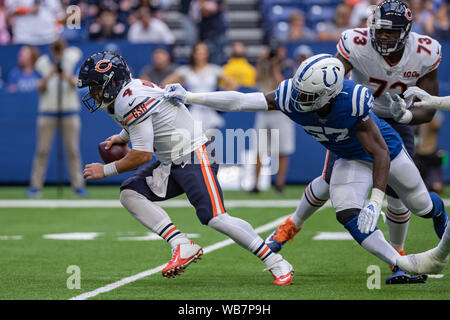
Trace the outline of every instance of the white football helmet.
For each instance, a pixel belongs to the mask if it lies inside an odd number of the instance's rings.
[[[329,101],[340,93],[343,87],[343,83],[345,74],[345,69],[341,61],[335,57],[329,54],[320,54],[311,57],[302,62],[298,68],[292,80],[292,89],[290,98],[295,109],[300,112],[307,112],[317,110],[326,105]]]

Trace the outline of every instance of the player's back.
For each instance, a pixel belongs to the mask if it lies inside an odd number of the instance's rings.
[[[127,128],[143,123],[147,121],[151,121],[153,128],[153,142],[155,155],[161,162],[169,162],[174,161],[198,148],[207,141],[201,129],[201,125],[196,124],[188,110],[184,105],[176,106],[167,100],[163,98],[164,90],[149,81],[134,79],[120,91],[115,103],[115,113],[114,118],[122,127]]]
[[[337,45],[337,50],[353,67],[351,74],[351,78],[358,83],[363,85],[370,89],[375,99],[374,113],[381,117],[391,118],[388,100],[383,94],[387,92],[401,94],[410,86],[415,86],[419,78],[437,68],[441,59],[441,46],[438,41],[430,37],[411,32],[406,42],[404,52],[400,61],[395,64],[391,63],[376,51],[371,43],[369,28],[357,28],[344,31]]]

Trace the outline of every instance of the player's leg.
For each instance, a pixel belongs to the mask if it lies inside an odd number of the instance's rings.
[[[400,197],[413,214],[425,218],[432,218],[436,234],[440,239],[445,231],[448,219],[443,200],[434,192],[428,192],[418,170],[413,161],[403,149],[397,157],[391,161],[390,173],[388,182]]]
[[[172,277],[177,275],[185,269],[191,262],[195,262],[203,253],[201,247],[188,239],[185,234],[181,233],[164,210],[153,202],[169,199],[183,193],[183,190],[170,175],[167,190],[166,198],[161,198],[155,195],[150,189],[147,184],[146,178],[153,174],[153,170],[157,168],[160,163],[156,162],[140,170],[132,177],[123,182],[121,186],[120,200],[123,206],[140,222],[146,227],[160,236],[169,243],[172,249],[172,258],[162,272],[163,276],[168,277]]]
[[[202,224],[206,225],[228,236],[241,246],[251,252],[259,258],[272,273],[275,279],[274,284],[279,285],[284,285],[292,283],[293,267],[286,261],[280,255],[273,253],[249,223],[239,218],[230,216],[225,209],[223,202],[223,195],[217,178],[218,164],[210,165],[205,146],[195,151],[200,164],[189,164],[173,167],[173,175],[177,182],[183,189],[192,205],[195,207],[197,215]]]
[[[425,252],[416,254],[411,254],[406,256],[398,257],[397,263],[401,268],[409,272],[414,273],[418,273],[437,274],[443,271],[448,263],[450,251],[450,228],[446,228],[446,229],[437,247],[429,250]]]
[[[284,190],[289,163],[289,156],[295,152],[295,125],[293,121],[284,114],[280,112],[270,113],[271,119],[271,126],[272,130],[278,129],[279,133],[279,140],[277,144],[278,147],[279,159],[278,171],[275,182],[275,188],[278,193],[282,193]],[[273,151],[273,145],[272,148]]]
[[[330,183],[330,199],[335,210],[337,219],[349,232],[356,241],[366,250],[389,264],[395,265],[397,259],[400,255],[385,239],[383,233],[377,228],[372,232],[365,234],[361,233],[357,226],[358,216],[363,206],[372,185],[372,167],[370,163],[355,160],[337,159],[334,165]]]
[[[79,138],[81,126],[81,122],[78,114],[72,116],[64,117],[62,120],[62,133],[68,162],[68,166],[70,177],[71,184],[76,194],[82,196],[86,196],[85,184],[82,173],[81,164],[81,157],[79,147]]]
[[[324,170],[322,175],[316,178],[307,186],[297,207],[295,212],[289,217],[276,229],[266,237],[266,244],[270,247],[273,252],[279,252],[287,241],[292,240],[296,234],[300,231],[304,223],[310,216],[324,205],[329,198],[329,183],[334,162],[335,156],[328,151],[325,162]]]
[[[390,243],[401,255],[405,255],[404,244],[406,239],[409,223],[411,212],[400,199],[396,192],[388,185],[386,189],[387,201],[387,209],[386,214],[389,233]],[[412,158],[414,154],[414,128],[408,125],[397,123],[389,119],[384,119],[387,120],[400,136],[407,151]]]
[[[252,193],[259,193],[259,179],[262,166],[261,159],[262,156],[267,156],[269,139],[268,133],[264,135],[262,130],[267,130],[268,128],[267,119],[267,115],[263,112],[257,112],[255,116],[255,122],[254,126],[257,131],[257,145],[255,146],[256,156],[255,176],[254,185],[252,190],[249,191]]]
[[[35,153],[33,161],[33,165],[31,175],[30,187],[27,192],[27,195],[32,197],[39,195],[44,183],[46,173],[49,154],[57,124],[57,120],[56,117],[44,116],[39,116],[37,120],[37,144]]]

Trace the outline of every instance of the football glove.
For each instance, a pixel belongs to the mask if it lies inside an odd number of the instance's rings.
[[[375,230],[376,225],[381,212],[381,207],[379,203],[375,201],[371,200],[360,212],[357,223],[358,228],[361,233],[366,234]]]
[[[425,91],[418,87],[414,86],[407,89],[404,94],[405,99],[409,99],[411,97],[415,96],[421,100],[414,103],[414,106],[422,107],[427,108],[432,108],[436,103],[431,95],[429,94]]]
[[[393,97],[390,93],[386,93],[385,95],[388,100],[389,104],[389,108],[393,118],[396,122],[406,124],[410,123],[412,119],[412,115],[411,111],[406,108],[406,104],[405,100],[401,98],[398,94],[393,95]]]
[[[183,104],[185,103],[187,96],[187,92],[180,84],[176,83],[174,84],[169,84],[165,86],[164,93],[163,97],[173,103],[178,104],[182,103]]]

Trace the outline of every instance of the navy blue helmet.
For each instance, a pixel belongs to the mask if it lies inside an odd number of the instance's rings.
[[[82,100],[83,104],[91,113],[98,109],[104,110],[112,103],[120,91],[127,83],[131,81],[131,72],[125,60],[117,53],[109,51],[102,51],[92,55],[85,60],[81,66],[78,78],[78,88],[89,87],[89,92],[85,94]]]
[[[397,51],[403,49],[405,45],[412,26],[412,12],[404,2],[397,0],[386,0],[376,6],[372,15],[368,20],[370,31],[371,42],[373,46],[381,55],[385,56]],[[398,31],[399,35],[397,39],[382,39],[376,35],[383,30]]]

